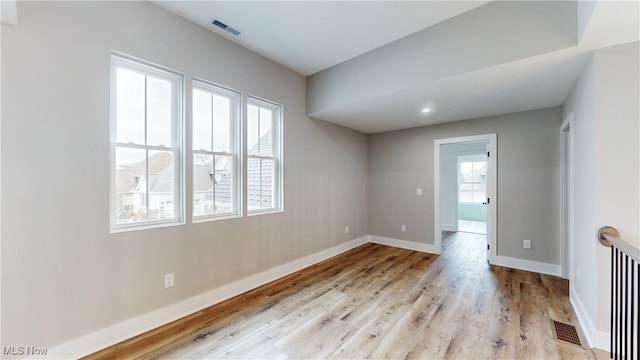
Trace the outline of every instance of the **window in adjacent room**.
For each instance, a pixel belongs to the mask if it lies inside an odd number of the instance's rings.
[[[460,157],[459,166],[459,203],[478,203],[480,204],[486,201],[486,160],[482,159],[475,159],[471,158],[466,161],[464,157]]]
[[[249,214],[255,214],[278,211],[282,211],[282,161],[281,157],[282,149],[282,106],[252,97],[248,97],[247,104],[247,166],[246,170],[247,192],[247,206]]]
[[[183,121],[182,99],[183,95],[183,76],[170,70],[114,54],[111,59],[111,230],[115,231],[183,223],[182,168],[182,148],[181,133]]]
[[[239,158],[238,154],[239,140],[239,93],[228,89],[201,81],[193,80],[193,220],[200,220],[231,217],[240,215],[239,207]]]

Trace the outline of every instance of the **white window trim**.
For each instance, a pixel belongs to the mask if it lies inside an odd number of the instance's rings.
[[[110,199],[110,232],[114,233],[179,225],[184,224],[185,215],[184,162],[184,75],[174,70],[126,55],[112,50],[110,58],[110,181],[109,191]],[[150,150],[168,151],[173,152],[176,163],[174,167],[175,191],[174,217],[170,219],[155,220],[120,224],[116,224],[116,162],[115,155],[117,147],[124,148],[136,148]],[[175,108],[174,119],[172,123],[175,146],[161,146],[126,143],[117,143],[116,138],[116,69],[120,65],[139,72],[171,81],[174,85]],[[145,199],[146,207],[150,201]]]
[[[274,120],[272,126],[273,137],[272,146],[272,156],[250,155],[247,142],[248,115],[248,111],[245,111],[244,142],[244,167],[243,178],[245,178],[244,193],[248,192],[248,162],[249,158],[273,160],[275,169],[274,174],[274,189],[273,200],[274,206],[270,208],[248,210],[248,193],[244,204],[248,216],[252,216],[279,213],[284,211],[284,202],[283,191],[284,187],[283,168],[283,135],[284,109],[283,105],[252,95],[248,95],[245,102],[245,109],[250,105],[268,107],[274,110]]]
[[[234,124],[230,127],[234,132],[230,139],[230,147],[235,151],[231,153],[202,150],[195,150],[192,145],[191,156],[193,161],[193,154],[202,154],[213,155],[215,160],[215,155],[232,156],[232,171],[234,178],[232,193],[235,200],[233,206],[235,211],[224,213],[195,216],[193,195],[194,189],[194,181],[192,180],[191,189],[192,193],[192,223],[198,223],[219,220],[238,218],[243,216],[243,198],[242,193],[243,175],[242,156],[242,144],[241,137],[242,131],[241,120],[243,116],[242,107],[242,93],[238,91],[209,81],[193,77],[191,91],[193,99],[193,91],[198,90],[214,93],[228,95],[235,98],[235,111],[236,111]],[[193,107],[191,119],[192,129],[191,139],[193,143]],[[193,165],[191,170],[193,173]],[[192,179],[194,175],[192,172]],[[191,105],[193,106],[193,100]]]

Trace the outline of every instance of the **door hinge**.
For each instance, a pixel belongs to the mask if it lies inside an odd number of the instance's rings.
[[[490,204],[490,198],[487,198],[487,204]]]
[[[490,152],[487,152],[487,157],[490,157]]]
[[[487,250],[490,250],[490,244],[487,244]]]

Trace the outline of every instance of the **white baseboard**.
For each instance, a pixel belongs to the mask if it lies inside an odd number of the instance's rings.
[[[496,256],[491,264],[495,265],[513,268],[528,271],[557,276],[561,276],[561,266],[556,264],[552,264],[522,259],[503,256]]]
[[[203,293],[182,301],[119,323],[55,346],[49,349],[46,358],[52,359],[65,358],[80,358],[171,322],[265,284],[339,254],[368,242],[428,253],[438,254],[434,245],[371,235],[367,235],[305,257]],[[494,263],[497,265],[559,276],[562,271],[559,265],[549,264],[507,257],[498,256]],[[588,318],[584,312],[580,313],[574,305],[579,318],[587,337],[590,345],[593,331]],[[603,339],[608,345],[608,334],[598,335],[598,339]]]
[[[260,286],[277,279],[366,243],[369,239],[368,235],[359,238],[270,269],[260,273],[203,293],[182,301],[119,323],[50,348],[46,357],[50,359],[71,358],[80,358],[171,322]]]
[[[588,343],[589,347],[599,349],[605,351],[609,351],[610,341],[610,334],[607,332],[600,331],[595,328],[580,298],[574,288],[570,286],[570,301],[573,307],[581,327]]]
[[[593,337],[594,329],[593,324],[585,309],[583,304],[572,285],[570,287],[570,302],[572,305],[589,346],[590,347],[594,347]]]
[[[593,342],[592,348],[596,348],[607,352],[610,350],[610,334],[607,332],[600,331],[594,328],[593,333],[593,338],[595,339]]]
[[[377,236],[369,235],[369,242],[379,244],[396,247],[399,248],[428,253],[437,254],[436,250],[435,245],[422,243],[418,243],[410,241],[396,239]]]

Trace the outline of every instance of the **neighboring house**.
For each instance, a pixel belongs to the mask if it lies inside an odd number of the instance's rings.
[[[217,157],[215,161],[208,160],[204,157],[200,157],[197,164],[194,158],[193,172],[194,182],[194,216],[216,213],[226,213],[232,211],[232,203],[231,199],[233,180],[231,169],[232,164],[228,157]]]
[[[159,219],[172,216],[174,207],[174,170],[170,153],[160,152],[149,157],[148,175],[147,179],[144,161],[120,165],[116,176],[117,208],[121,210],[116,217],[119,221],[143,219],[147,210],[149,219]],[[217,156],[215,162],[205,157],[194,159],[193,171],[194,183],[194,216],[215,213],[226,213],[232,211],[232,192],[233,180],[230,169],[232,165],[230,158],[223,156]],[[258,209],[272,206],[273,192],[273,162],[256,159],[251,159],[247,165],[248,180],[247,193],[249,209]],[[272,131],[267,131],[256,145],[250,149],[248,153],[265,153],[272,148]],[[148,187],[148,200],[145,195]]]
[[[116,179],[117,207],[120,211],[116,216],[117,221],[122,222],[133,221],[147,217],[150,219],[161,219],[173,216],[174,206],[174,185],[175,173],[170,153],[160,152],[149,157],[148,170],[145,161],[121,165],[117,172]],[[148,188],[148,198],[146,195]]]
[[[194,179],[194,215],[199,215],[227,213],[232,211],[232,195],[233,181],[230,158],[222,156],[217,156],[214,164],[211,158],[201,157],[194,159],[193,173]],[[268,208],[272,206],[273,196],[274,167],[272,161],[262,161],[255,159],[250,159],[247,164],[247,172],[248,176],[247,193],[248,209]],[[272,131],[270,130],[261,137],[259,142],[249,149],[249,154],[263,154],[269,152],[272,148]]]
[[[247,190],[248,210],[264,208],[269,208],[273,206],[273,198],[274,188],[273,190],[274,169],[272,161],[260,161],[252,158],[247,165],[247,180],[248,178]],[[273,147],[272,140],[272,131],[270,130],[263,135],[258,143],[248,151],[249,153],[260,154],[270,153]]]

